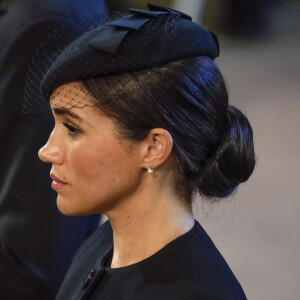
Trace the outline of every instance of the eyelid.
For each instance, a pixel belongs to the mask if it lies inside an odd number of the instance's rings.
[[[69,130],[69,134],[71,135],[75,135],[79,133],[80,129],[75,126],[69,123],[62,122],[63,125]]]

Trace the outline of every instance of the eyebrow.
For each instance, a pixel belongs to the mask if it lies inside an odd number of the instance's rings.
[[[82,121],[84,120],[77,114],[73,112],[68,109],[62,108],[54,108],[53,110],[56,115],[66,115],[71,117],[77,120]]]

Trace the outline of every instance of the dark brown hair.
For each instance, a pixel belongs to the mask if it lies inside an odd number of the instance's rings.
[[[180,180],[178,184],[190,199],[192,192],[198,192],[204,196],[211,198],[219,198],[226,197],[233,193],[239,184],[247,180],[253,171],[255,164],[255,159],[252,129],[246,117],[236,108],[228,104],[228,97],[226,87],[222,76],[219,70],[212,60],[207,57],[202,56],[175,61],[146,70],[134,72],[130,72],[90,79],[83,82],[85,87],[97,100],[99,107],[109,116],[115,119],[122,135],[131,140],[139,140],[145,138],[151,129],[158,127],[166,129],[173,137],[173,152],[176,158]]]

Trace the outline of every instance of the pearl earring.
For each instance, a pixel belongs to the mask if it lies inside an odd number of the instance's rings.
[[[150,166],[148,167],[147,168],[147,172],[150,174],[154,172],[154,171]]]

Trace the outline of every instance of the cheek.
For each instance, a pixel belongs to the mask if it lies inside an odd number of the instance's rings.
[[[71,176],[77,178],[80,182],[91,183],[97,179],[103,173],[103,169],[107,161],[107,157],[102,153],[97,149],[91,149],[87,150],[87,149],[74,151],[74,155],[72,157],[69,162],[72,172]]]
[[[120,199],[129,195],[137,188],[139,181],[139,170],[135,155],[130,155],[124,150],[124,146],[120,145],[114,140],[107,139],[106,141],[97,146],[94,142],[94,147],[86,147],[85,145],[92,145],[93,143],[86,143],[72,148],[68,153],[67,167],[69,179],[71,185],[69,190],[65,194],[61,193],[62,197],[57,200],[60,211],[68,215],[81,215],[104,212],[114,206]]]
[[[80,186],[84,187],[83,184],[87,187],[93,186],[94,189],[99,183],[102,184],[102,189],[105,183],[109,184],[113,184],[114,182],[118,182],[120,177],[124,177],[126,172],[128,172],[126,165],[128,155],[124,151],[120,151],[119,147],[109,144],[105,144],[100,146],[96,146],[86,149],[88,147],[74,149],[73,153],[72,158],[69,162],[73,174],[70,174],[76,178],[77,184],[80,184]]]

